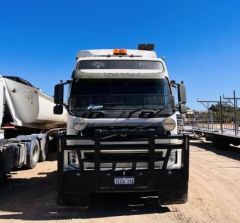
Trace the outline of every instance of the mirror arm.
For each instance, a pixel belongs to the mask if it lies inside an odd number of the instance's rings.
[[[70,84],[71,82],[71,80],[66,80],[64,83],[63,80],[62,81],[61,79],[59,84],[64,85]]]

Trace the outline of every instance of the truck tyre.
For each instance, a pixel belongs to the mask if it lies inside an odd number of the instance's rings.
[[[4,172],[0,170],[0,183],[1,183],[6,180],[6,176],[5,172]]]
[[[40,154],[39,161],[45,161],[47,158],[48,153],[49,139],[47,135],[46,137],[42,138],[41,146],[42,144],[42,146]]]
[[[186,189],[182,191],[174,191],[158,192],[158,202],[159,206],[163,205],[174,204],[179,204],[186,203],[188,199],[188,190]]]
[[[215,139],[212,141],[216,149],[222,149],[220,150],[228,149],[230,145],[230,143],[225,140],[217,139]]]
[[[39,160],[40,152],[40,147],[39,143],[37,139],[33,139],[32,141],[28,143],[28,149],[27,160],[26,167],[30,169],[33,169],[37,164]]]
[[[64,206],[77,207],[83,209],[87,209],[89,207],[90,195],[88,194],[75,195],[71,194],[58,194],[58,199],[57,201],[60,206]]]

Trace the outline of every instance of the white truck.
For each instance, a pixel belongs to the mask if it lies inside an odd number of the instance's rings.
[[[61,115],[54,115],[53,113],[54,103],[53,98],[48,96],[32,85],[28,81],[16,76],[0,76],[0,157],[0,181],[2,181],[11,170],[22,167],[33,168],[37,165],[38,161],[44,161],[46,158],[49,144],[55,128],[62,127],[66,124],[66,111]]]
[[[54,109],[55,114],[62,114],[64,106],[68,109],[67,131],[66,135],[62,135],[59,140],[58,156],[58,204],[63,205],[75,205],[88,208],[90,195],[95,193],[144,192],[157,192],[160,204],[178,203],[187,202],[189,165],[189,145],[187,136],[177,134],[177,125],[176,114],[177,110],[181,113],[186,112],[186,97],[185,86],[169,79],[167,68],[164,60],[157,57],[152,44],[140,44],[137,50],[123,49],[114,49],[88,50],[80,51],[77,55],[76,66],[72,74],[72,79],[56,85],[54,98],[56,105]],[[68,100],[66,104],[63,102],[64,88],[69,83]],[[178,102],[176,106],[172,90],[173,86],[178,89]]]

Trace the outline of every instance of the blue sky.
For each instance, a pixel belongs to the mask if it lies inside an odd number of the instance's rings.
[[[197,101],[197,99],[217,100],[221,94],[231,96],[234,89],[239,97],[240,94],[240,1],[236,0],[133,0],[36,0],[14,0],[8,1],[0,0],[0,74],[18,75],[30,81],[48,94],[52,96],[54,86],[60,79],[65,80],[69,79],[74,66],[76,53],[81,49],[108,48],[136,48],[139,43],[155,43],[156,49],[159,56],[164,56],[172,79],[179,81],[183,80],[187,86],[188,100],[188,106],[197,109],[203,108]]]

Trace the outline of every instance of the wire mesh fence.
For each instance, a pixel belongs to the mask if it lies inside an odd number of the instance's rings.
[[[211,132],[216,132],[223,133],[228,132],[228,133],[237,135],[239,132],[239,125],[238,120],[240,120],[240,119],[236,118],[234,113],[232,112],[222,112],[221,116],[220,113],[209,110],[210,111],[200,111],[185,115],[184,120],[184,126],[191,126],[193,131],[195,130],[199,130]]]

